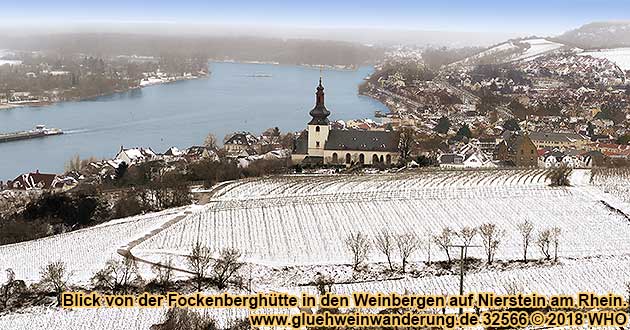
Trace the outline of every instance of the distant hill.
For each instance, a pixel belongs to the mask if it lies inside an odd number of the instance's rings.
[[[557,37],[554,40],[577,47],[585,49],[630,47],[630,21],[624,21],[622,22],[596,22],[588,24],[574,30],[569,31]]]
[[[76,33],[74,34],[60,34],[21,36],[0,36],[0,49],[31,51],[55,51],[64,55],[81,53],[97,56],[135,55],[148,56],[159,56],[163,54],[190,56],[242,61],[257,61],[276,62],[284,64],[335,65],[358,65],[376,62],[384,56],[384,49],[349,42],[306,39],[288,39],[253,37],[174,36],[161,35],[100,33]]]

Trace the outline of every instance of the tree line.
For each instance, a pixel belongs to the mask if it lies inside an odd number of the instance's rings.
[[[464,227],[457,231],[449,227],[444,227],[439,233],[430,235],[427,239],[422,239],[411,233],[393,234],[385,228],[372,239],[362,232],[355,232],[348,235],[344,243],[349,256],[353,270],[358,271],[363,269],[369,258],[371,252],[376,252],[386,258],[389,271],[405,273],[411,256],[424,250],[427,256],[426,262],[431,264],[431,246],[433,245],[443,252],[447,259],[445,266],[450,267],[453,261],[451,254],[452,250],[456,245],[464,247],[464,260],[468,259],[468,250],[476,239],[482,243],[479,247],[483,249],[487,264],[493,264],[499,247],[505,238],[506,231],[493,223],[485,223],[477,227]],[[534,243],[542,254],[544,260],[558,261],[558,252],[561,236],[561,230],[557,227],[542,228],[536,232],[534,226],[528,219],[516,225],[520,236],[523,255],[522,262],[528,262],[528,252]],[[395,265],[394,258],[397,254],[400,266]]]

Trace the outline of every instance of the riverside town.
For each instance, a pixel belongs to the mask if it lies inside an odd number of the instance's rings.
[[[0,330],[306,330],[589,329],[601,325],[630,330],[630,133],[630,0],[538,0],[254,1],[129,1],[1,1],[0,27]]]

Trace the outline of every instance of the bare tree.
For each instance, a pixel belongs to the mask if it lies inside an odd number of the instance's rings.
[[[26,290],[26,285],[24,281],[16,279],[14,271],[10,268],[6,270],[6,282],[0,286],[0,311],[1,311],[7,308],[12,300],[16,299],[20,294]]]
[[[552,241],[554,245],[554,262],[557,262],[558,258],[558,253],[559,241],[561,233],[561,229],[557,227],[555,227],[551,229],[552,239]]]
[[[67,289],[69,280],[72,274],[67,271],[65,263],[61,261],[57,261],[44,266],[40,272],[41,279],[39,283],[41,287],[47,290],[53,291],[57,296],[57,301],[58,305],[61,305],[61,294]]]
[[[465,226],[456,234],[461,239],[464,246],[464,259],[468,258],[467,257],[467,248],[471,245],[472,241],[476,235],[477,233],[477,228]]]
[[[211,255],[211,251],[206,247],[201,245],[198,241],[193,248],[189,256],[187,256],[187,264],[189,269],[193,274],[192,278],[195,283],[195,287],[197,291],[201,291],[204,282],[207,278],[207,274],[210,266],[213,260]]]
[[[548,173],[547,177],[549,178],[551,186],[570,186],[570,176],[572,169],[565,164],[563,162],[559,167],[555,168]]]
[[[449,264],[451,261],[451,259],[450,255],[449,248],[452,243],[452,239],[454,234],[454,231],[449,227],[444,227],[441,233],[440,234],[433,237],[433,241],[444,251],[447,256]]]
[[[523,261],[527,263],[527,254],[528,248],[531,242],[533,233],[534,226],[533,225],[529,220],[525,220],[524,222],[517,225],[518,230],[521,235],[522,239],[523,251]]]
[[[482,239],[484,248],[487,256],[488,263],[492,263],[492,262],[500,244],[504,232],[500,229],[493,223],[484,223],[479,228],[479,232]]]
[[[553,233],[550,229],[545,229],[539,233],[537,239],[537,243],[546,260],[550,260],[550,251]]]
[[[98,160],[94,157],[92,157],[85,159],[82,160],[78,154],[74,156],[65,164],[65,171],[68,172],[74,171],[79,172],[86,168],[90,163],[95,162]]]
[[[415,252],[420,249],[421,245],[420,241],[419,241],[415,235],[407,233],[409,234],[401,234],[396,237],[396,242],[402,261],[402,272],[405,273],[406,271],[406,266],[408,258]]]
[[[218,148],[217,139],[215,135],[211,133],[209,133],[206,137],[204,141],[204,146],[208,148],[213,150],[217,150]]]
[[[114,293],[128,293],[131,288],[142,284],[142,279],[138,271],[137,265],[135,261],[132,257],[127,256],[120,260],[111,259],[106,262],[105,267],[94,275],[91,280],[93,286],[98,289],[108,290]]]
[[[353,270],[357,271],[360,267],[363,262],[366,261],[371,247],[370,242],[366,235],[360,232],[355,233],[357,234],[351,233],[346,239],[346,246],[352,256],[352,262]]]
[[[244,263],[240,261],[241,256],[241,252],[234,248],[226,248],[221,250],[219,258],[215,261],[213,266],[214,276],[214,280],[218,288],[222,289],[226,288],[229,281],[237,272],[244,264]]]
[[[332,286],[334,283],[334,281],[329,275],[325,274],[317,273],[315,280],[315,285],[317,288],[320,295],[323,295],[332,291]]]
[[[375,237],[375,246],[377,250],[385,255],[387,259],[390,269],[393,273],[394,269],[392,262],[392,255],[394,247],[394,239],[390,233],[386,230],[384,230]]]
[[[410,157],[413,150],[414,145],[416,141],[416,132],[414,128],[410,127],[402,127],[400,131],[399,147],[400,155],[400,162],[404,164],[408,161]]]
[[[152,267],[152,272],[154,273],[155,277],[153,281],[163,292],[167,292],[172,284],[174,274],[173,269],[173,260],[169,257],[164,260],[158,264],[154,264]]]

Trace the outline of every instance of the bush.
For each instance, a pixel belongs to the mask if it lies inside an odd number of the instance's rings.
[[[555,187],[564,186],[570,186],[570,182],[569,177],[572,171],[572,169],[563,165],[554,169],[549,173],[548,177],[551,181],[550,185]]]
[[[91,194],[84,192],[79,192],[74,194],[66,193],[48,193],[44,194],[37,200],[28,204],[22,214],[25,220],[44,220],[57,219],[69,226],[73,227],[77,225],[87,225],[95,221],[107,220],[108,215],[106,211],[107,205],[98,194]]]
[[[217,330],[218,328],[214,320],[209,317],[188,309],[176,308],[170,308],[166,313],[164,323],[154,325],[150,328],[153,330]]]
[[[120,199],[116,201],[113,207],[113,214],[114,218],[123,218],[137,215],[142,213],[147,210],[143,206],[135,193],[131,192],[123,195]]]
[[[122,260],[111,259],[106,262],[105,267],[96,273],[91,279],[91,283],[95,289],[113,293],[115,294],[120,293],[126,294],[138,288],[144,284],[142,279],[139,274],[137,265],[134,259],[130,257],[126,257]]]
[[[26,221],[20,218],[14,219],[4,219],[0,218],[0,245],[10,244],[46,237],[50,232],[50,226],[43,221],[38,220],[32,221]]]

